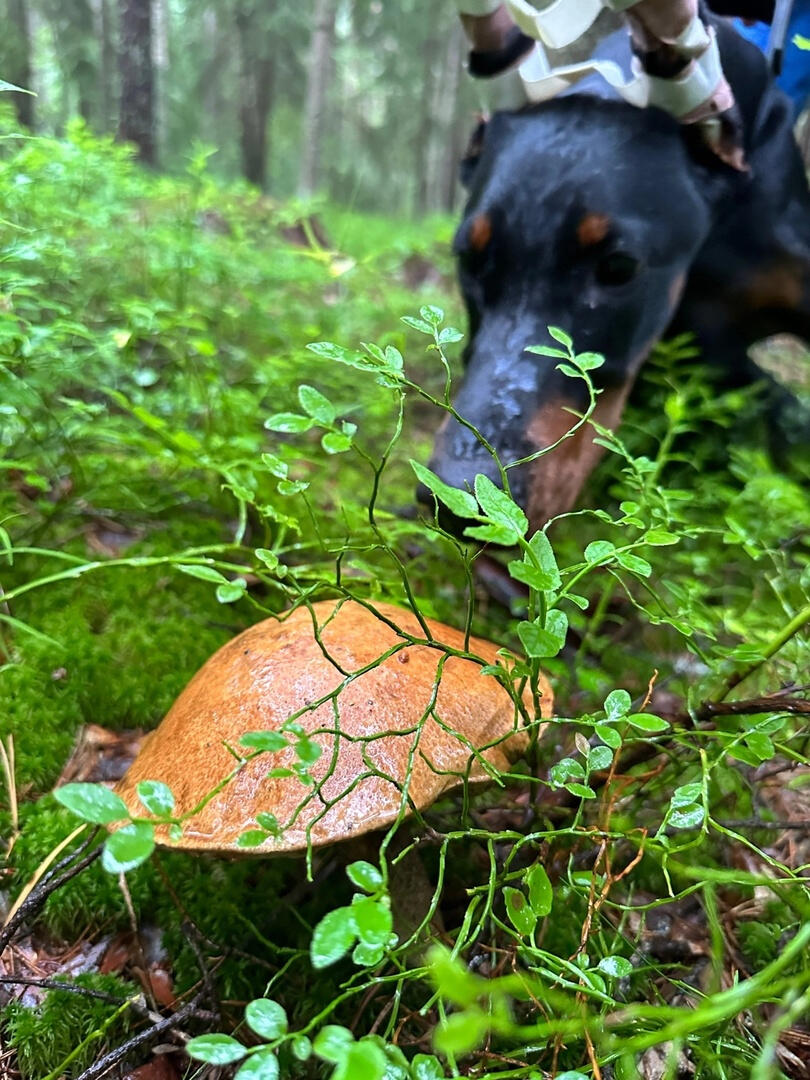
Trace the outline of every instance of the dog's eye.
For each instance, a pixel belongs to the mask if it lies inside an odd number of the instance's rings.
[[[596,277],[599,284],[606,286],[618,286],[626,284],[634,278],[640,269],[640,260],[625,252],[615,251],[600,258],[596,266]]]

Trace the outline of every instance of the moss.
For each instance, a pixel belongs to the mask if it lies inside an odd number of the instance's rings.
[[[117,729],[155,726],[200,664],[242,625],[235,613],[216,602],[211,588],[200,582],[185,582],[180,574],[115,568],[30,594],[27,605],[18,604],[14,613],[51,637],[58,645],[19,633],[14,660],[0,669],[0,737],[15,736],[18,766],[17,784],[20,794],[26,797],[49,789],[59,776],[80,725],[90,722]]]
[[[33,1008],[14,1002],[5,1009],[3,1020],[8,1045],[16,1051],[18,1068],[24,1080],[39,1080],[59,1068],[65,1060],[85,1039],[89,1042],[60,1074],[65,1079],[77,1076],[107,1049],[120,1043],[130,1029],[132,1017],[124,1013],[97,1038],[89,1038],[102,1030],[115,1010],[109,1003],[73,992],[49,991],[41,1004]],[[80,975],[74,981],[76,985],[103,992],[123,1001],[132,991],[132,987],[110,975]]]
[[[43,913],[43,924],[49,931],[66,940],[72,940],[80,929],[89,925],[128,926],[126,910],[116,877],[105,872],[97,861],[49,897]],[[42,862],[77,826],[76,818],[60,807],[48,795],[34,804],[24,804],[21,809],[21,834],[12,851],[12,890],[16,893],[29,881]],[[127,881],[136,910],[148,910],[156,884],[154,868],[150,865],[128,875]]]

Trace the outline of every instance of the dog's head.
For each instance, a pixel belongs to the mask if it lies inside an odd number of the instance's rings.
[[[603,353],[606,364],[594,374],[600,393],[595,420],[614,427],[644,357],[672,320],[692,261],[708,236],[712,223],[711,201],[675,121],[658,110],[638,110],[623,103],[576,95],[534,108],[496,115],[479,135],[479,147],[464,166],[470,195],[454,244],[461,286],[469,315],[470,340],[465,356],[466,374],[454,406],[490,442],[505,465],[531,455],[559,439],[576,422],[570,411],[581,412],[588,403],[584,384],[556,370],[557,361],[525,351],[533,344],[554,345],[546,328],[556,326],[570,334],[577,350]],[[587,425],[551,454],[510,471],[511,489],[535,527],[571,507],[599,453]],[[451,420],[439,431],[430,467],[447,483],[459,487],[470,485],[479,472],[498,480],[493,459],[470,430]]]

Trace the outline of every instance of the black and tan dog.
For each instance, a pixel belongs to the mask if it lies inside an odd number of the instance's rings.
[[[584,409],[577,382],[556,371],[554,361],[525,351],[531,344],[551,344],[546,327],[559,326],[572,335],[577,350],[603,353],[607,363],[593,375],[601,390],[595,420],[615,428],[634,381],[652,346],[670,329],[693,331],[707,363],[723,366],[728,384],[743,384],[763,375],[747,358],[752,342],[785,330],[810,339],[810,192],[793,134],[789,101],[773,84],[765,58],[725,22],[707,15],[717,31],[725,71],[742,112],[748,172],[741,173],[722,165],[691,142],[688,132],[662,111],[631,107],[597,79],[545,104],[495,115],[483,131],[479,152],[467,163],[469,198],[455,244],[470,333],[465,377],[454,405],[490,441],[505,465],[554,442],[573,422],[568,408]],[[572,506],[600,453],[587,426],[551,454],[510,471],[513,493],[536,527]],[[449,421],[438,434],[430,466],[449,484],[465,488],[479,472],[499,479],[490,456],[468,429]],[[627,35],[619,34],[604,43],[601,55],[627,63]],[[774,385],[772,406],[778,412],[785,396]]]

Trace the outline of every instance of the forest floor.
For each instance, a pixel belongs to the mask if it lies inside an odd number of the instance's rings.
[[[302,859],[223,861],[165,850],[122,878],[96,863],[64,884],[22,922],[0,957],[0,1075],[35,1080],[97,1076],[93,1063],[162,1020],[170,1022],[114,1068],[138,1080],[230,1075],[234,1034],[247,1047],[272,1044],[240,1066],[243,1079],[263,1077],[590,1077],[810,1077],[810,729],[806,717],[810,612],[810,464],[786,447],[775,465],[753,391],[723,391],[684,341],[661,347],[647,366],[640,393],[576,512],[548,528],[559,580],[578,584],[563,649],[541,661],[555,684],[557,720],[506,787],[444,799],[401,833],[431,838],[419,848],[440,917],[425,929],[446,951],[407,954],[388,942],[382,953],[312,968],[312,935],[328,913],[351,904],[354,887],[339,861],[317,855],[310,881]],[[320,205],[315,229],[301,206],[279,205],[245,187],[219,188],[207,176],[202,152],[181,179],[146,175],[120,149],[77,128],[66,141],[5,139],[1,144],[3,282],[0,297],[0,758],[0,909],[10,914],[38,876],[87,840],[52,792],[57,784],[114,780],[205,658],[240,630],[306,595],[335,596],[337,566],[355,596],[404,604],[406,584],[425,616],[458,625],[468,607],[470,552],[415,516],[412,458],[425,463],[442,410],[408,387],[404,428],[380,477],[375,529],[368,522],[375,471],[396,428],[400,391],[389,379],[305,346],[321,340],[355,351],[361,341],[400,351],[409,381],[441,399],[446,374],[438,352],[402,315],[464,326],[449,253],[453,221],[399,222]],[[476,589],[472,630],[520,653],[517,619]],[[301,384],[314,387],[335,406],[319,424],[265,424],[275,413],[302,414]],[[807,355],[790,344],[764,360],[809,392]],[[219,1055],[203,1047],[195,1065],[183,1051],[186,1037],[220,1032]],[[320,439],[337,421],[358,425],[348,444]],[[451,372],[459,374],[461,346],[447,337]],[[388,901],[375,876],[369,889],[381,911]],[[72,992],[47,989],[51,979],[69,980]],[[737,713],[704,706],[738,700]]]

